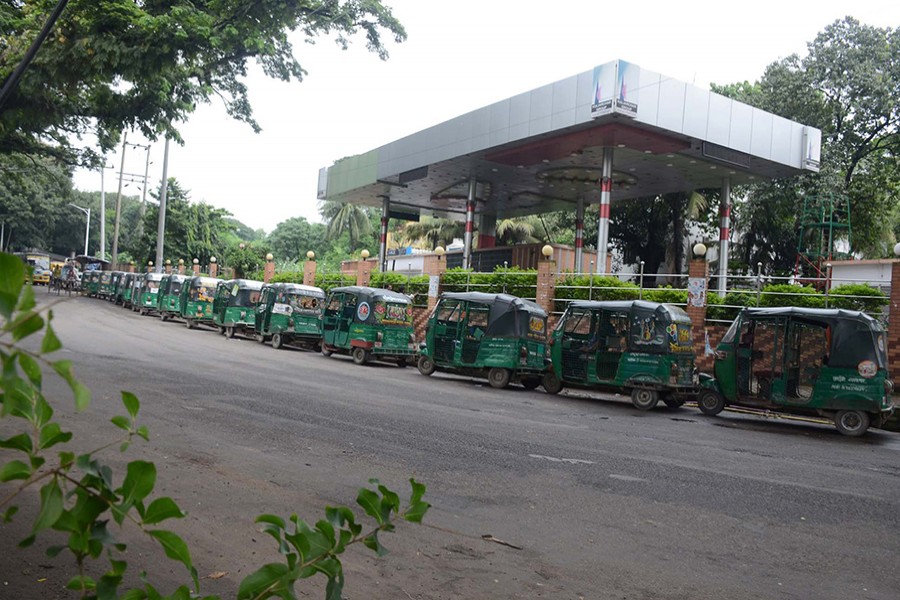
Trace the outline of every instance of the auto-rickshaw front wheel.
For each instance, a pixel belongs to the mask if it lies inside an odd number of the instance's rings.
[[[283,339],[281,334],[275,333],[272,337],[271,341],[271,345],[273,349],[281,349],[283,345]]]
[[[863,435],[868,430],[870,423],[870,418],[867,412],[856,410],[843,410],[837,412],[834,420],[836,428],[841,434],[852,437],[858,437]]]
[[[510,382],[511,374],[509,370],[504,368],[495,368],[490,369],[488,373],[488,379],[490,386],[499,389],[506,388]]]
[[[711,390],[704,390],[699,395],[697,399],[697,404],[702,413],[710,416],[714,416],[720,413],[725,408],[725,398],[720,394]]]
[[[632,402],[635,407],[641,410],[651,410],[658,404],[659,398],[659,393],[655,390],[644,388],[633,388],[631,394]]]
[[[235,328],[232,326],[227,326],[229,327],[224,327],[224,333],[225,337],[230,339],[234,338],[235,334]]]
[[[417,362],[417,367],[420,373],[425,376],[429,376],[433,374],[436,370],[436,366],[434,362],[430,357],[425,355],[421,355]]]
[[[359,347],[355,347],[352,352],[352,358],[354,363],[358,365],[363,365],[367,363],[369,358],[369,353],[365,348]]]
[[[563,389],[563,383],[552,369],[545,373],[542,379],[541,384],[545,391],[550,394],[557,394]]]

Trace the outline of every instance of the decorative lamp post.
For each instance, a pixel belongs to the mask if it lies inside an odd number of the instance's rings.
[[[195,275],[199,275],[200,271],[199,260],[198,258],[194,258],[192,261],[192,265],[193,274]]]
[[[306,253],[308,260],[314,260],[315,258],[315,253],[311,250]]]
[[[435,254],[437,255],[439,260],[441,260],[445,253],[445,250],[443,246],[437,246],[434,250]]]
[[[550,259],[553,254],[553,249],[551,245],[547,244],[542,247],[541,252],[545,259]]]
[[[701,242],[697,242],[693,247],[692,250],[695,257],[700,258],[704,258],[707,252],[707,246]]]
[[[275,272],[274,257],[271,252],[266,254],[266,263],[264,269],[264,282],[267,283],[274,277]]]
[[[215,256],[211,256],[210,259],[209,272],[210,276],[215,277],[217,276],[217,260]]]
[[[360,254],[360,255],[362,258],[364,262],[370,255],[369,251],[367,249],[363,249]]]

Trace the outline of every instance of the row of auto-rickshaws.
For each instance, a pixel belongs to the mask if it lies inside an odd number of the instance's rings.
[[[570,304],[552,332],[547,331],[548,314],[534,302],[505,294],[442,293],[426,324],[425,339],[418,344],[414,334],[412,301],[408,296],[391,290],[358,286],[333,288],[327,296],[320,288],[290,283],[269,284],[243,279],[225,281],[203,276],[93,272],[83,280],[85,294],[118,302],[143,314],[154,313],[164,320],[179,318],[190,328],[206,323],[229,337],[239,334],[279,348],[288,345],[350,355],[356,365],[373,360],[393,362],[402,367],[414,361],[423,376],[439,371],[486,378],[492,387],[503,388],[513,383],[554,394],[566,387],[629,393],[634,406],[645,411],[654,408],[660,400],[673,409],[693,399],[704,414],[716,415],[729,405],[831,419],[840,433],[855,437],[883,424],[891,416],[893,384],[887,372],[886,335],[878,321],[861,312],[834,309],[754,308],[742,310],[715,350],[714,375],[697,374],[690,317],[678,306],[642,301],[575,301]]]

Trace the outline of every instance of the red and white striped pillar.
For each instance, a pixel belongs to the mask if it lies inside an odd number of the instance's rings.
[[[390,200],[388,196],[384,196],[383,199],[382,215],[381,220],[381,231],[379,249],[379,267],[382,272],[386,272],[387,254],[387,236],[390,211]]]
[[[469,181],[468,198],[466,205],[466,216],[464,245],[463,266],[464,270],[470,268],[471,262],[473,236],[474,232],[474,219],[476,186],[476,180],[473,176]]]
[[[602,158],[602,168],[599,216],[597,251],[596,273],[601,275],[606,273],[609,233],[609,223],[612,180],[613,148],[604,148]]]
[[[731,207],[732,209],[730,194],[731,190],[730,185],[730,178],[723,177],[720,206],[720,225],[719,248],[717,279],[717,288],[719,296],[724,297],[727,290],[727,277],[729,257],[730,219]]]
[[[576,201],[575,234],[575,253],[574,272],[579,273],[584,272],[583,263],[583,241],[584,227],[584,197],[580,195]]]

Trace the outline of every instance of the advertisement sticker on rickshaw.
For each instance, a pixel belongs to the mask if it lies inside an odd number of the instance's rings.
[[[273,304],[272,312],[275,314],[286,315],[290,315],[293,311],[292,307],[288,304],[278,303]]]
[[[539,335],[544,334],[545,328],[545,323],[544,319],[538,316],[531,316],[529,320],[529,328],[530,332],[534,333]]]
[[[366,302],[361,302],[357,308],[357,319],[360,321],[366,321],[370,314],[370,305]]]
[[[379,302],[375,304],[375,317],[377,322],[387,324],[405,324],[409,322],[412,312],[411,307],[404,304],[388,304],[384,302]]]
[[[877,366],[874,361],[866,360],[859,363],[857,369],[858,372],[861,377],[869,379],[875,377],[878,370]]]
[[[237,295],[240,289],[239,284],[235,284],[232,288],[231,293],[231,295]]]

